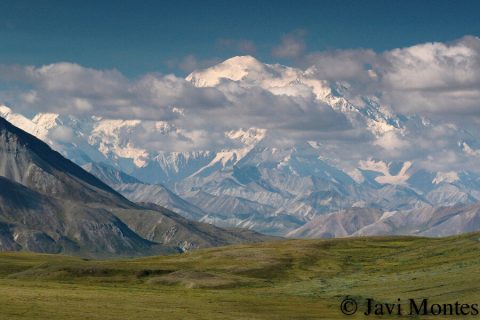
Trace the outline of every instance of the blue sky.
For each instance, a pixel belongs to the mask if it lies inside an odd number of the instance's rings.
[[[432,41],[451,41],[466,35],[480,35],[480,1],[244,1],[42,1],[2,0],[0,4],[1,17],[0,22],[0,64],[42,65],[62,61],[74,62],[84,66],[102,69],[114,68],[129,76],[135,76],[150,72],[174,73],[184,75],[195,66],[203,66],[234,55],[250,53],[266,62],[279,61],[294,64],[295,55],[272,54],[272,50],[282,42],[282,37],[300,38],[308,52],[353,48],[371,48],[377,52]]]
[[[30,117],[40,112],[54,112],[62,115],[99,116],[109,119],[146,120],[144,134],[139,136],[138,145],[173,151],[222,149],[230,144],[224,133],[232,129],[258,128],[267,130],[272,146],[311,140],[327,142],[332,149],[356,160],[370,158],[404,160],[417,159],[430,167],[431,159],[441,159],[443,169],[477,167],[480,156],[480,40],[480,1],[256,1],[75,1],[41,1],[1,0],[0,5],[0,103],[11,107],[14,111]],[[327,98],[329,91],[339,92],[361,108],[365,101],[375,101],[388,115],[400,115],[402,119],[421,119],[427,131],[418,133],[414,120],[401,129],[382,122],[375,126],[359,124],[331,106]],[[263,64],[253,58],[235,58],[206,71],[195,73],[201,81],[189,81],[184,77],[194,70],[201,70],[234,56],[249,54],[266,63],[278,62],[291,68]],[[151,121],[165,121],[179,130],[160,136]],[[458,128],[469,131],[469,135],[458,134]]]

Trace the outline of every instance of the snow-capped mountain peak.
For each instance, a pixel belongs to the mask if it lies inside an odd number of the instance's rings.
[[[36,115],[35,115],[31,122],[33,122],[39,126],[40,126],[48,130],[58,125],[59,115],[60,114],[52,113],[40,113]]]
[[[443,182],[452,183],[460,180],[460,179],[457,173],[452,171],[453,172],[438,172],[432,182],[434,184],[439,184]]]
[[[267,129],[255,128],[250,128],[246,130],[242,129],[234,130],[232,130],[226,133],[227,137],[231,138],[230,139],[238,141],[247,146],[251,146],[255,144],[256,144],[264,139],[267,133]]]
[[[191,82],[198,87],[212,87],[218,85],[222,79],[226,79],[234,81],[238,81],[250,74],[253,73],[259,74],[263,72],[265,66],[259,61],[251,56],[236,56],[210,68],[200,71],[196,71],[187,76],[186,80]]]
[[[8,121],[12,123],[16,126],[25,131],[39,138],[40,139],[48,142],[47,136],[48,134],[48,130],[42,126],[37,125],[36,123],[24,116],[20,114],[16,113],[10,108],[4,105],[0,105],[0,116],[4,118]]]

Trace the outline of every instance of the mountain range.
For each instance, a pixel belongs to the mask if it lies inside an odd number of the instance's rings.
[[[76,191],[79,184],[82,193],[75,200],[102,197],[98,202],[107,204],[112,203],[126,211],[133,210],[131,201],[153,203],[179,213],[186,218],[224,228],[246,228],[273,235],[300,237],[322,237],[385,234],[447,235],[476,229],[476,207],[480,197],[480,175],[473,171],[463,170],[443,171],[425,168],[412,160],[399,161],[377,158],[369,158],[347,161],[337,154],[334,146],[324,141],[296,141],[293,145],[278,146],[269,143],[270,131],[263,128],[232,128],[224,133],[231,144],[230,148],[189,151],[166,151],[159,147],[148,147],[138,142],[145,132],[158,135],[181,134],[180,129],[167,121],[107,119],[97,116],[79,117],[49,113],[40,113],[30,117],[15,112],[9,107],[1,106],[0,116],[47,143],[54,149],[99,179],[95,180],[89,175],[82,179],[84,173],[72,172]],[[355,96],[345,83],[331,83],[310,77],[317,71],[313,68],[303,70],[277,65],[264,64],[252,57],[243,56],[232,58],[210,68],[192,73],[186,78],[195,88],[219,87],[226,81],[236,82],[245,88],[258,87],[277,95],[297,96],[303,94],[300,85],[311,88],[315,98],[345,116],[352,128],[364,128],[379,140],[394,135],[419,134],[435,131],[435,121],[418,116],[398,114],[372,97]],[[3,175],[22,184],[27,180],[35,193],[45,191],[46,185],[35,185],[40,179],[56,192],[65,192],[69,198],[76,195],[63,186],[61,176],[51,181],[39,177],[35,168],[27,178],[8,160],[2,165]],[[459,153],[476,144],[475,138],[463,129],[455,129],[452,134],[458,143]],[[46,160],[47,163],[56,162],[56,158]],[[95,196],[89,193],[95,187]]]
[[[48,253],[62,253],[93,257],[126,256],[139,256],[183,251],[195,248],[265,240],[269,238],[253,232],[232,229],[226,230],[207,224],[189,220],[163,207],[152,204],[140,204],[131,202],[100,180],[52,149],[45,143],[0,117],[0,251],[25,250]]]

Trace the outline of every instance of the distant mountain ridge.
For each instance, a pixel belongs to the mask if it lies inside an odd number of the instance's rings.
[[[434,237],[447,236],[476,231],[480,229],[480,202],[472,205],[460,205],[448,207],[424,207],[410,210],[385,212],[378,209],[353,208],[320,216],[297,229],[288,233],[287,237],[300,238],[322,238],[364,236],[395,235],[414,235]]]

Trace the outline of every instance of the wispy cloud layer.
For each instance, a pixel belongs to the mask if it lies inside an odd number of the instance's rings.
[[[468,114],[479,115],[480,81],[480,39],[476,37],[468,36],[451,43],[427,43],[405,48],[401,48],[381,53],[376,53],[371,50],[349,50],[315,53],[310,53],[304,57],[304,65],[315,65],[318,77],[334,81],[350,81],[354,88],[364,94],[380,93],[385,103],[391,104],[398,112],[430,115],[435,114]]]
[[[471,166],[478,158],[480,132],[476,128],[480,119],[480,38],[469,36],[450,43],[426,43],[379,53],[369,49],[305,52],[305,34],[302,30],[283,36],[280,44],[273,49],[272,56],[293,59],[304,68],[293,68],[276,65],[265,65],[252,58],[247,58],[231,61],[202,74],[206,78],[196,83],[174,75],[152,73],[131,79],[115,70],[98,70],[71,63],[57,63],[40,67],[0,65],[0,99],[12,105],[16,111],[24,113],[51,112],[81,116],[93,115],[116,119],[137,119],[149,121],[167,121],[172,128],[159,135],[158,131],[145,129],[143,134],[137,134],[139,142],[159,149],[180,150],[216,148],[225,147],[231,141],[225,137],[225,132],[232,129],[254,127],[267,129],[270,133],[267,140],[273,145],[309,140],[324,141],[326,153],[331,149],[337,156],[358,160],[373,156],[407,160],[415,158],[426,163],[432,158],[439,158],[450,166]],[[170,63],[186,71],[201,69],[218,61],[199,61],[193,55]],[[361,111],[348,111],[349,106],[337,98],[345,96],[347,102],[361,109],[367,104],[375,107],[385,120],[374,114],[363,115],[373,121],[360,122]],[[245,40],[224,40],[221,44],[241,50],[255,52],[255,45]],[[59,136],[68,138],[68,132],[58,132]]]
[[[272,50],[272,56],[278,58],[297,58],[304,54],[306,47],[305,41],[306,31],[304,30],[297,30],[283,36],[279,45],[275,46]]]

